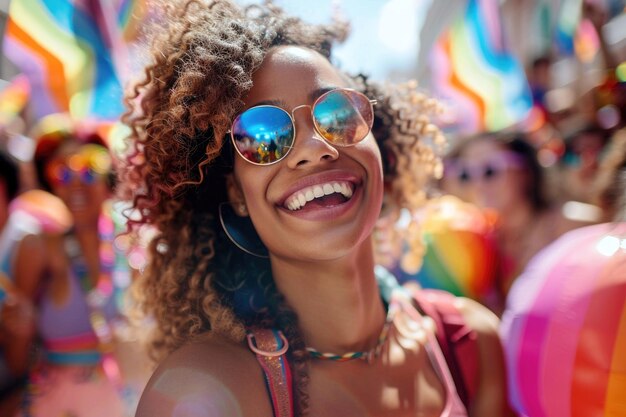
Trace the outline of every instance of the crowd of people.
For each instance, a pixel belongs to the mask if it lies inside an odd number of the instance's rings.
[[[55,113],[34,122],[25,134],[33,142],[32,159],[18,162],[6,148],[11,132],[1,131],[0,172],[0,415],[26,417],[305,416],[419,415],[430,416],[583,416],[626,415],[622,394],[626,384],[626,119],[604,127],[594,112],[569,115],[568,124],[542,104],[549,81],[534,79],[535,99],[547,116],[541,132],[522,123],[504,131],[448,137],[436,125],[438,105],[413,83],[379,84],[366,76],[345,73],[332,59],[332,48],[347,36],[346,22],[314,26],[270,3],[242,6],[230,0],[163,0],[146,42],[150,61],[125,98],[129,111],[120,119],[129,129],[124,152],[113,151],[106,125]],[[614,83],[611,95],[621,110],[625,87]],[[556,163],[547,167],[542,156],[548,143]],[[147,262],[138,266],[129,254],[140,248]],[[600,24],[594,9],[585,2],[585,12]],[[617,64],[606,53],[608,70]],[[538,140],[549,129],[551,142]]]

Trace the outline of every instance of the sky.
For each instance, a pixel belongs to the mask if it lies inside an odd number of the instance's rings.
[[[344,44],[340,45],[334,50],[333,59],[343,69],[352,73],[361,72],[379,81],[391,80],[402,81],[415,77],[414,73],[419,49],[419,29],[422,23],[419,17],[423,17],[432,0],[343,0],[339,2],[330,0],[302,1],[275,0],[276,3],[288,12],[299,16],[312,23],[325,23],[330,21],[335,5],[340,3],[340,11],[351,24],[351,34]],[[239,0],[240,4],[248,4],[254,1]]]

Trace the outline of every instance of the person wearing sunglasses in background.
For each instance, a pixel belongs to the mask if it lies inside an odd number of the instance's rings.
[[[123,311],[123,290],[128,284],[130,273],[125,254],[114,245],[114,238],[117,231],[113,206],[110,201],[113,189],[112,158],[104,138],[97,130],[98,126],[72,120],[68,114],[52,114],[38,121],[31,134],[36,143],[33,161],[38,181],[42,189],[57,197],[61,208],[67,211],[69,226],[63,230],[43,235],[45,250],[43,258],[32,260],[43,262],[42,273],[32,278],[28,285],[29,293],[37,309],[37,338],[40,346],[29,376],[28,386],[18,416],[23,417],[127,417],[133,415],[143,385],[136,387],[126,381],[127,375],[119,362],[120,331],[126,329]],[[49,207],[37,207],[38,211],[53,210]]]
[[[140,216],[129,219],[131,225],[151,224],[158,230],[150,246],[151,261],[138,282],[143,308],[157,322],[153,350],[159,365],[142,396],[136,416],[361,416],[366,415],[507,416],[501,349],[497,339],[497,318],[480,304],[441,293],[420,296],[420,290],[399,287],[387,271],[376,266],[372,235],[386,194],[387,212],[422,202],[418,194],[425,177],[435,168],[434,156],[420,141],[429,134],[440,140],[437,129],[425,120],[434,104],[409,86],[381,91],[363,77],[350,77],[329,62],[332,44],[346,35],[344,25],[312,26],[286,14],[270,3],[242,8],[229,1],[167,1],[157,15],[168,16],[151,41],[153,60],[128,101],[141,109],[125,118],[132,130],[130,151],[121,184]],[[432,323],[443,316],[422,314],[444,304],[456,319],[456,346],[443,333],[443,327]],[[466,356],[457,356],[456,369],[470,367],[471,373],[453,373],[450,351],[467,342]],[[474,377],[455,385],[453,375],[470,376]]]
[[[563,200],[589,204],[593,203],[593,197],[596,191],[594,185],[611,138],[611,131],[603,128],[593,123],[585,123],[564,135],[564,142],[565,148],[563,154],[559,159],[559,177],[561,184],[560,190]]]
[[[545,172],[538,162],[536,150],[523,133],[509,133],[497,132],[481,134],[464,139],[457,144],[446,159],[443,186],[444,190],[485,210],[496,221],[495,232],[499,255],[499,271],[495,290],[497,295],[490,305],[497,312],[501,312],[509,289],[513,281],[524,268],[530,258],[564,232],[584,224],[565,219],[560,208],[547,197]]]

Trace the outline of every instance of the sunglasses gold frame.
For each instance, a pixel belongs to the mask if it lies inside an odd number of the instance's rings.
[[[260,105],[251,107],[235,117],[231,125],[231,129],[226,133],[230,134],[232,144],[239,156],[247,162],[254,165],[263,166],[273,165],[285,159],[293,147],[297,135],[294,115],[295,111],[304,108],[309,108],[315,130],[325,141],[333,146],[344,147],[348,147],[353,146],[365,139],[370,132],[373,124],[374,116],[373,106],[377,104],[377,100],[370,99],[361,92],[350,88],[335,88],[320,95],[311,105],[305,104],[294,107],[290,112],[278,106],[272,105]],[[237,146],[237,142],[234,136],[233,127],[237,120],[246,112],[250,110],[265,107],[278,109],[286,114],[291,121],[293,128],[293,135],[291,145],[287,147],[287,151],[279,158],[274,161],[263,163],[255,162],[244,156]],[[351,144],[342,144],[333,142],[326,138],[319,126],[317,121],[313,113],[315,106],[321,101],[329,95],[338,92],[347,92],[351,94],[357,94],[365,99],[369,103],[372,114],[372,121],[368,125],[368,131],[363,137]],[[362,112],[357,112],[360,116]]]

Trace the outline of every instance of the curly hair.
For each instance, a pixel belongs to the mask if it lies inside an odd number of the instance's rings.
[[[271,4],[240,7],[229,1],[189,0],[163,1],[161,15],[169,18],[152,34],[152,60],[126,100],[129,108],[123,119],[131,129],[130,144],[121,176],[122,197],[132,201],[133,214],[128,216],[131,230],[148,224],[157,231],[149,246],[150,261],[137,285],[143,311],[155,318],[157,329],[152,345],[152,357],[157,360],[201,333],[214,332],[236,342],[243,342],[247,328],[254,326],[274,327],[283,331],[290,344],[290,360],[294,367],[297,415],[305,415],[308,409],[307,384],[307,354],[296,315],[274,285],[269,260],[249,256],[233,246],[219,224],[219,204],[227,201],[226,178],[233,168],[233,155],[227,134],[232,118],[243,109],[243,98],[252,86],[252,76],[272,46],[297,45],[317,51],[329,59],[332,45],[345,39],[348,25],[338,21],[326,26],[309,25]],[[398,207],[418,204],[423,197],[421,191],[427,178],[439,168],[432,150],[422,139],[427,138],[440,145],[444,142],[440,133],[429,121],[427,113],[435,108],[434,102],[417,92],[414,84],[394,89],[376,87],[363,76],[354,76],[355,85],[369,97],[377,100],[373,131],[382,153],[384,173],[390,192],[390,204]],[[248,268],[233,267],[244,263]]]

